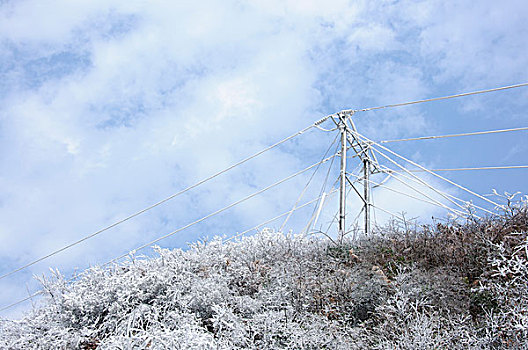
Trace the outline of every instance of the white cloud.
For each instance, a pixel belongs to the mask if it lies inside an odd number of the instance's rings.
[[[30,0],[5,3],[0,9],[0,233],[0,256],[7,267],[14,267],[42,255],[167,196],[308,125],[325,114],[344,108],[369,106],[420,98],[435,92],[433,81],[458,87],[459,78],[467,85],[509,81],[525,74],[523,4],[501,5],[455,5],[438,2],[380,2],[316,1],[204,2],[82,2],[56,1],[43,4]],[[68,268],[106,260],[152,238],[157,237],[319,160],[330,136],[318,131],[262,157],[196,191],[164,206],[63,255],[30,270],[37,273],[50,264]],[[225,229],[242,230],[290,208],[306,181],[305,176],[214,221]],[[436,123],[426,119],[421,108],[358,115],[357,126],[371,137],[381,138],[420,133]],[[203,226],[172,241],[193,240],[212,226]],[[11,278],[0,283],[18,291],[21,279]],[[484,23],[478,20],[479,15],[491,19]],[[393,197],[378,196],[390,204]],[[494,30],[489,40],[484,34]]]
[[[528,73],[520,69],[528,63],[526,46],[523,42],[528,33],[528,29],[523,24],[528,13],[528,9],[524,1],[511,1],[506,4],[498,4],[492,1],[474,3],[450,2],[436,2],[435,12],[430,12],[429,17],[430,22],[420,35],[422,40],[422,52],[430,59],[438,64],[441,70],[437,77],[441,82],[450,79],[461,79],[466,86],[472,86],[476,83],[482,84],[492,82],[496,84],[502,84],[514,81],[525,81],[528,77]]]
[[[360,49],[369,50],[383,50],[385,51],[395,49],[395,32],[388,27],[377,24],[371,24],[367,23],[364,27],[360,27],[349,36],[347,40],[350,44],[358,46]]]

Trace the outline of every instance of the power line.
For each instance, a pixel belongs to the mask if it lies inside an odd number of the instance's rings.
[[[435,139],[444,138],[457,137],[466,136],[479,135],[499,133],[528,130],[528,127],[521,127],[519,128],[504,129],[487,131],[473,132],[467,133],[453,134],[433,136],[427,136],[411,138],[401,139],[387,140],[379,141],[379,143],[387,143],[396,142],[411,141],[420,140]]]
[[[472,191],[467,188],[456,183],[442,176],[437,174],[415,162],[404,157],[382,145],[369,139],[364,136],[359,134],[360,133],[355,132],[355,134],[361,137],[373,145],[376,145],[381,148],[395,156],[423,170],[428,173],[449,183],[477,197],[494,205],[495,206],[500,206],[496,202],[492,201],[485,197],[479,194]]]
[[[372,204],[370,204],[374,207],[386,213],[387,214],[392,216],[398,219],[404,223],[406,222],[406,220],[400,216],[396,215],[398,214],[392,213],[392,212],[382,208],[376,205]]]
[[[213,179],[222,174],[276,147],[293,138],[302,134],[310,129],[319,125],[332,116],[329,115],[317,121],[311,125],[264,149],[210,176],[174,194],[131,215],[82,238],[33,261],[0,276],[0,280],[42,261],[83,242],[100,234],[131,219],[140,215],[162,204],[193,189],[206,182]]]
[[[464,210],[462,206],[455,202],[451,199],[445,194],[435,188],[425,181],[421,179],[415,175],[407,171],[407,169],[402,165],[395,161],[391,158],[379,150],[374,148],[371,148],[377,152],[387,160],[401,169],[406,172],[418,182],[423,185],[427,187],[433,191],[437,193],[453,204]],[[393,174],[392,177],[417,192],[423,195],[427,198],[431,200],[435,201],[434,199],[403,181],[399,179]],[[458,210],[445,206],[445,208],[456,213]],[[445,205],[440,202],[437,201],[441,205]],[[460,213],[456,214],[460,216]]]
[[[436,199],[430,196],[425,192],[406,182],[401,179],[394,174],[390,174],[391,178],[395,180],[431,201],[432,202],[410,195],[411,194],[400,193],[412,198],[423,201],[427,203],[432,204],[452,212],[453,213],[458,216],[464,216],[464,212],[457,209],[452,208],[448,206]],[[455,205],[462,209],[465,209],[460,205],[459,205],[451,199],[450,199],[448,195],[437,189],[431,185],[412,174],[409,174],[414,178],[406,177],[403,173],[399,173],[399,175],[417,183],[424,185],[431,190],[436,193],[443,197]],[[406,169],[402,165],[396,162],[389,157],[378,150],[374,149],[374,150],[394,164],[402,169]],[[400,192],[381,184],[380,182],[377,186],[386,188],[396,193]],[[386,172],[387,167],[382,166],[382,171]]]
[[[467,211],[467,209],[461,205],[452,200],[456,200],[466,205],[467,206],[469,202],[463,200],[453,195],[444,192],[437,189],[425,182],[421,179],[413,174],[412,173],[413,171],[407,169],[393,160],[385,154],[379,150],[375,149],[374,150],[404,171],[397,171],[384,167],[383,172],[388,174],[394,179],[411,188],[432,200],[432,198],[427,196],[426,194],[411,186],[404,181],[398,178],[395,174],[397,174],[402,177],[406,179],[414,182],[420,184],[424,184],[431,189],[442,196],[449,201],[457,206],[463,210]],[[490,214],[494,215],[496,214],[484,208],[474,204],[471,204],[472,206]],[[457,213],[458,216],[463,216],[462,212]],[[445,208],[454,211],[454,209],[447,207]],[[476,217],[479,218],[476,214],[471,214]],[[406,173],[410,175],[411,176],[407,176]]]
[[[289,215],[286,218],[279,230],[281,232],[289,220],[290,217],[297,205],[303,197],[311,182],[315,176],[320,167],[322,163],[319,163],[319,164],[315,169],[311,176],[308,180],[306,184],[301,193],[297,199],[291,210]],[[336,142],[339,135],[338,133],[325,152],[321,160],[325,158],[330,151],[333,146]],[[335,159],[333,157],[332,161]]]
[[[398,175],[403,177],[414,182],[423,184],[442,196],[443,197],[463,210],[467,212],[467,208],[455,202],[454,199],[467,205],[468,202],[461,199],[453,195],[446,193],[435,188],[415,175],[404,167],[393,160],[385,154],[376,148],[375,151],[390,161],[405,172],[399,172]],[[451,181],[446,179],[435,173],[430,170],[426,169],[422,167],[425,171],[438,177],[462,189],[464,189],[463,187]],[[490,214],[494,215],[494,213],[484,208],[473,205],[476,207]],[[394,172],[391,175],[393,178],[405,184],[402,180],[398,179]],[[466,192],[469,191],[469,193],[474,194],[471,190],[465,189]],[[478,198],[481,195],[475,194]],[[386,168],[390,171],[393,170]],[[407,176],[407,174],[411,176]]]
[[[262,193],[313,168],[334,158],[337,154],[334,154],[310,166],[276,182],[260,190],[214,212],[207,215],[165,235],[138,247],[127,253],[117,257],[99,266],[103,267],[124,257],[128,256],[132,252],[137,252],[177,233],[184,230],[209,218],[229,209]],[[10,308],[30,299],[33,297],[43,293],[43,290],[40,290],[30,296],[4,307],[0,309],[0,312]],[[68,282],[74,279],[76,277],[72,277]],[[307,203],[302,206],[308,205]],[[291,210],[287,212],[288,214]],[[314,200],[309,203],[312,203]],[[283,214],[282,216],[287,214]]]
[[[292,212],[292,211],[296,211],[313,203],[321,199],[323,195],[322,194],[319,196],[309,201],[290,210],[272,218],[265,221],[253,227],[224,240],[224,242],[227,242],[239,237],[253,230],[257,229],[262,226],[274,221]],[[334,189],[329,192],[326,196],[330,196],[338,190]]]
[[[446,206],[440,205],[438,201],[436,203],[431,200],[423,199],[412,195],[392,188],[381,183],[378,183],[369,179],[368,182],[378,187],[384,188],[395,193],[420,201],[439,207],[446,210]],[[411,187],[409,187],[415,191],[417,190]]]
[[[463,217],[467,215],[467,207],[463,206],[468,204],[466,202],[457,197],[442,191],[429,184],[426,183],[426,186],[431,189],[436,193],[440,195],[456,206],[462,210],[454,209],[446,205],[445,208],[451,211],[456,215]],[[430,197],[424,192],[422,192],[418,189],[400,178],[401,177],[417,184],[421,184],[420,178],[417,177],[410,173],[407,173],[412,176],[408,176],[404,173],[398,173],[397,175],[394,173],[390,174],[392,178],[408,187],[434,201],[438,202],[442,207],[444,204]],[[457,204],[456,200],[463,203],[464,205]],[[492,214],[494,214],[486,209],[480,208]]]
[[[518,84],[477,91],[462,93],[440,97],[426,99],[408,102],[387,105],[381,106],[358,109],[343,110],[342,113],[346,113],[349,114],[357,112],[362,112],[382,109],[396,107],[404,106],[422,103],[449,99],[486,93],[504,90],[516,88],[521,87],[528,86],[528,83],[522,83]]]
[[[283,213],[279,215],[265,221],[251,228],[237,234],[229,238],[224,240],[224,242],[228,242],[262,226],[274,221],[286,215],[293,210],[288,211]],[[4,307],[0,309],[0,312],[2,312],[13,307],[33,298],[43,293],[43,290],[39,290],[28,296]],[[293,211],[299,210],[319,200],[323,196],[322,195],[294,208]],[[332,189],[326,196],[330,196],[335,193],[338,189]],[[75,278],[72,278],[67,281],[70,282]]]
[[[327,170],[327,172],[319,194],[319,198],[321,198],[321,201],[325,199],[322,198],[326,188],[326,187],[333,164],[335,160],[335,156],[331,161]],[[316,215],[316,211],[320,210],[322,210],[317,208],[322,205],[319,201],[316,206],[313,208],[313,212],[312,213],[311,218],[307,224],[303,229],[301,232],[303,234],[307,233],[309,229],[312,225],[312,221],[315,217]],[[334,153],[337,154],[339,151],[340,145],[338,144],[335,149]]]
[[[337,155],[335,154],[327,158],[293,174],[266,187],[254,193],[234,202],[231,204],[222,208],[199,219],[167,234],[147,243],[140,246],[127,253],[117,257],[100,266],[105,266],[122,258],[128,256],[131,252],[135,252],[141,250],[190,227],[233,207],[258,195],[276,186],[313,168],[335,157]]]
[[[516,165],[512,166],[496,166],[478,167],[474,167],[452,168],[429,169],[428,170],[437,172],[440,171],[462,171],[485,170],[490,170],[513,169],[523,169],[528,168],[528,165]],[[425,170],[419,169],[408,169],[409,172],[425,172]],[[401,173],[401,171],[393,170],[389,170],[386,172],[393,173]]]
[[[284,139],[238,162],[225,169],[210,176],[158,202],[76,241],[18,268],[0,276],[0,280],[4,278],[29,267],[91,238],[150,210],[218,176],[260,155],[305,132],[314,127],[318,126],[334,115],[329,115],[317,121],[311,125]],[[350,113],[370,111],[375,110],[416,104],[480,94],[527,86],[528,83],[522,83],[513,85],[478,91],[462,93],[446,96],[401,103],[374,107],[365,108],[357,110],[344,110],[343,113]],[[320,162],[315,164],[274,184],[228,206],[223,208],[179,229],[148,243],[148,244],[135,249],[139,250],[157,242],[234,206],[259,194],[270,188],[275,186],[307,170],[328,160],[328,158]],[[528,128],[518,128],[514,129],[509,129],[470,133],[448,135],[432,136],[395,140],[384,140],[379,143],[383,143],[451,137],[487,134],[511,131],[528,130]],[[493,204],[497,204],[457,184],[434,173],[378,144],[378,146],[395,155],[419,167],[424,171],[436,176],[476,196]],[[469,168],[447,169],[437,169],[433,171],[489,170],[494,169],[503,169],[528,168],[528,166],[510,166],[508,167],[491,167]],[[12,304],[5,308],[0,309],[2,311],[41,293],[41,291],[19,302]],[[127,255],[125,254],[103,265],[119,259]],[[289,213],[296,209],[294,207]]]
[[[41,290],[38,290],[38,291],[20,300],[1,308],[0,307],[0,312],[2,312],[13,307],[31,299],[43,293],[45,291]]]
[[[395,174],[413,182],[420,184],[421,182],[418,181],[419,178],[412,174],[412,172],[407,170],[407,168],[405,172],[395,172],[391,169],[385,168],[386,172],[393,171],[390,174],[391,177],[398,180],[398,178]],[[464,200],[446,192],[441,191],[436,188],[436,192],[440,193],[441,195],[446,196],[463,204],[466,206],[466,208],[461,205],[455,204],[462,209],[467,211],[467,206],[470,202]],[[471,203],[471,206],[481,210],[489,214],[493,215],[497,214],[485,208],[479,206],[473,203]],[[476,217],[479,218],[476,214],[471,214]],[[406,173],[410,175],[412,176],[407,176]],[[377,152],[381,152],[378,149]]]

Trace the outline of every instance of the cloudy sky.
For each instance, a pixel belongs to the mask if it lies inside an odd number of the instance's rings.
[[[60,1],[0,0],[0,270],[2,274],[57,249],[176,192],[305,127],[324,116],[343,109],[368,107],[527,82],[528,68],[528,4],[522,0],[503,1],[273,1]],[[336,134],[315,129],[172,201],[43,262],[0,281],[0,306],[5,306],[39,287],[31,278],[53,266],[68,274],[91,264],[102,263],[203,216],[320,160]],[[528,126],[528,87],[446,101],[356,114],[353,119],[359,131],[373,140],[510,128]],[[528,165],[527,131],[484,136],[391,144],[394,150],[430,168],[514,165]],[[238,233],[291,208],[309,178],[311,172],[158,244],[178,248],[207,235]],[[526,169],[442,174],[480,193],[527,191]],[[378,205],[413,216],[445,216],[445,212],[378,190],[374,192]],[[323,166],[300,203],[311,199],[320,191],[327,165]],[[312,206],[292,217],[285,229],[299,230],[314,210]],[[474,199],[439,181],[429,179],[435,186],[466,199]],[[320,223],[328,223],[338,198],[333,197]],[[26,303],[1,315],[14,317],[32,305]],[[351,214],[358,206],[357,199],[349,200]],[[337,179],[336,167],[332,168],[329,183]]]

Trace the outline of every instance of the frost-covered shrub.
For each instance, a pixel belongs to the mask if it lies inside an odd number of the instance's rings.
[[[125,264],[106,269],[95,267],[88,270],[77,281],[68,284],[62,275],[55,273],[52,278],[42,280],[47,294],[46,306],[35,310],[27,317],[2,329],[2,342],[11,347],[106,349],[129,348],[215,348],[229,349],[236,348],[353,348],[359,341],[351,326],[365,319],[388,294],[386,281],[368,266],[349,264],[328,254],[328,242],[315,238],[287,235],[267,231],[237,243],[223,243],[220,239],[192,245],[188,251],[158,249],[159,258],[150,259],[134,259]]]
[[[494,254],[490,257],[489,270],[482,280],[479,286],[474,291],[477,295],[486,297],[481,306],[485,312],[484,326],[483,331],[490,344],[495,346],[502,345],[509,347],[519,347],[523,345],[528,348],[528,232],[516,233],[509,235],[519,243],[508,246],[503,243],[496,244],[490,243]]]
[[[424,271],[415,267],[406,267],[401,269],[392,282],[395,287],[395,292],[381,305],[377,308],[372,318],[364,326],[368,329],[369,349],[461,349],[481,349],[476,332],[467,309],[469,302],[467,294],[463,285],[447,271],[439,270]]]
[[[192,245],[187,251],[158,249],[156,258],[131,258],[128,262],[107,268],[94,267],[84,272],[76,281],[69,283],[57,272],[41,280],[46,294],[46,302],[19,321],[0,320],[0,348],[13,349],[352,349],[492,349],[527,348],[528,251],[527,242],[528,216],[525,205],[500,217],[461,224],[439,225],[420,229],[399,231],[389,228],[380,235],[359,241],[349,241],[337,246],[330,241],[313,237],[286,235],[268,230],[238,242],[226,243],[219,239]]]

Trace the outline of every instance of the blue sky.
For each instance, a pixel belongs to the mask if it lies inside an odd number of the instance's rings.
[[[361,108],[519,83],[528,82],[527,3],[520,0],[498,1],[221,1],[184,2],[156,1],[19,1],[4,1],[0,7],[0,269],[3,273],[60,247],[155,202],[312,123],[319,118],[342,109]],[[315,130],[193,191],[49,260],[0,281],[0,304],[4,306],[38,287],[31,275],[43,273],[50,265],[67,272],[111,259],[318,161],[335,135]],[[359,131],[375,140],[528,126],[528,87],[427,104],[357,114],[354,119]],[[431,168],[528,164],[527,132],[390,145],[395,150]],[[159,244],[180,247],[203,236],[239,232],[291,208],[307,179],[308,174],[207,222]],[[527,191],[526,170],[442,174],[480,193]],[[408,212],[410,216],[445,215],[440,211],[381,192],[375,192],[376,199],[392,210]],[[287,228],[299,229],[311,210],[292,218]],[[435,180],[434,185],[470,200],[460,192]],[[304,198],[310,200],[320,187],[314,186]],[[16,316],[28,304],[3,315]],[[359,205],[350,200],[351,213]]]

